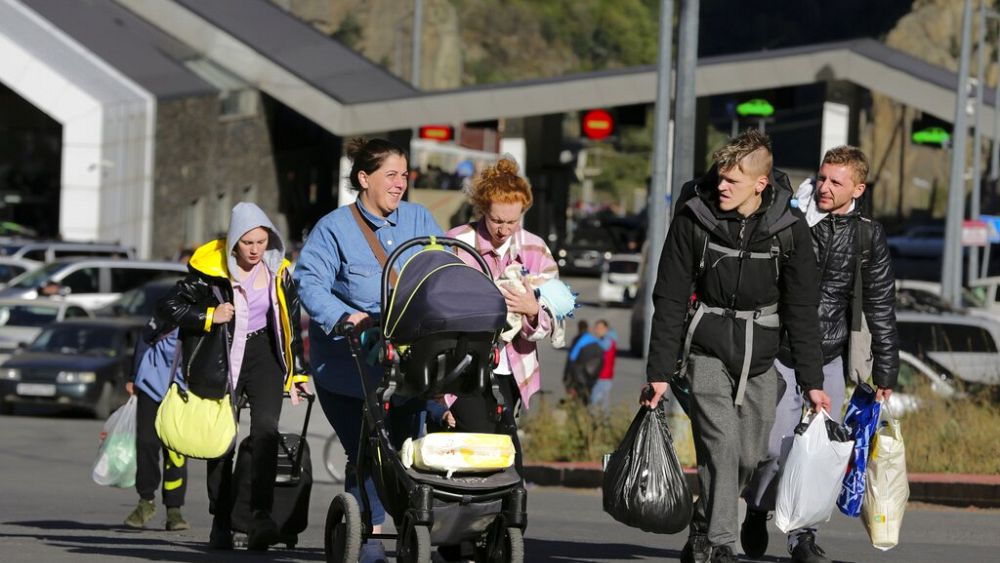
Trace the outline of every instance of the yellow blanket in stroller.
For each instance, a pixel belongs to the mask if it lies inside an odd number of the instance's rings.
[[[486,472],[502,470],[513,465],[516,453],[510,436],[502,434],[439,432],[430,434],[418,439],[407,439],[400,450],[401,461],[406,468],[414,467],[426,471],[445,472],[449,477],[456,472]]]

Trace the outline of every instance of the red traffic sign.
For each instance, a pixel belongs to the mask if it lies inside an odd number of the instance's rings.
[[[962,225],[961,238],[961,246],[983,247],[988,246],[990,239],[990,227],[985,221],[979,220],[965,220]]]
[[[613,131],[614,126],[614,122],[611,114],[602,109],[596,109],[587,112],[584,116],[582,123],[583,132],[587,138],[594,140],[601,140],[610,136]]]
[[[429,125],[420,127],[419,132],[419,138],[439,141],[448,141],[453,139],[454,134],[452,126],[442,125]]]

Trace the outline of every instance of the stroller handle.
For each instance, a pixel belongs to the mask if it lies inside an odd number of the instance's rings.
[[[344,337],[353,337],[356,327],[354,323],[349,321],[344,320],[335,324],[332,331],[334,335]]]
[[[481,270],[487,277],[491,277],[491,273],[486,262],[472,246],[458,239],[446,237],[438,237],[423,236],[413,238],[405,242],[395,249],[387,259],[382,273],[381,294],[381,305],[384,312],[388,299],[388,293],[392,268],[403,252],[414,246],[426,246],[435,243],[440,245],[457,247],[465,251],[475,258]]]

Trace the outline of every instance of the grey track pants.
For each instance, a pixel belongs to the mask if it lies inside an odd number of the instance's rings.
[[[779,361],[775,361],[775,367],[778,373],[786,382],[786,389],[777,406],[774,423],[769,436],[767,457],[758,467],[744,493],[748,508],[758,511],[773,511],[775,507],[777,488],[781,468],[789,452],[794,436],[794,430],[801,420],[805,400],[796,383],[793,369],[783,364]],[[833,412],[829,413],[832,418],[840,422],[842,418],[842,407],[845,397],[844,363],[839,357],[824,365],[824,390],[830,398]],[[796,535],[800,530],[793,530],[789,535]]]
[[[767,437],[774,419],[777,396],[777,374],[773,368],[748,380],[743,405],[736,408],[734,401],[738,374],[730,374],[721,361],[713,357],[691,355],[688,366],[692,396],[691,416],[701,494],[696,504],[691,526],[692,533],[706,534],[712,546],[727,545],[735,549],[738,525],[738,499],[760,461],[767,456]]]

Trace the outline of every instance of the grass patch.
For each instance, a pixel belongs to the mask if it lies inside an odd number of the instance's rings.
[[[525,433],[524,454],[527,461],[544,462],[600,462],[604,454],[613,452],[623,439],[638,409],[638,405],[632,406],[621,405],[608,412],[598,409],[587,408],[575,400],[559,404],[541,397],[523,417],[521,426]],[[693,443],[691,439],[689,421],[682,415],[670,418],[670,426],[679,459],[683,466],[693,466],[695,462]]]
[[[901,417],[901,427],[906,447],[907,469],[911,472],[966,473],[1000,475],[1000,407],[992,399],[988,392],[963,398],[943,400],[934,396],[928,387],[917,388],[915,393],[922,403],[920,409]]]

